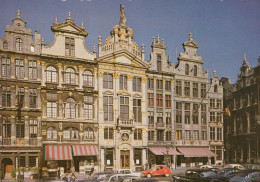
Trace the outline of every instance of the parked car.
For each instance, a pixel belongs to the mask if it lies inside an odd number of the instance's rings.
[[[167,177],[171,174],[171,172],[169,168],[165,165],[157,165],[155,166],[150,169],[143,171],[143,176],[148,177],[146,178],[151,178],[152,176],[156,176],[163,175]]]
[[[110,174],[112,175],[107,175],[105,179],[102,180],[102,182],[115,182],[113,181],[122,182],[130,182],[134,180],[132,179],[138,179],[138,178],[137,176],[133,176],[124,174]]]
[[[219,176],[222,176],[230,179],[231,178],[237,174],[237,173],[241,171],[242,170],[240,170],[236,168],[224,168],[220,171]]]
[[[116,171],[116,173],[121,174],[125,174],[134,176],[141,177],[141,173],[139,172],[134,172],[130,169],[120,169]]]
[[[229,164],[224,167],[225,168],[236,168],[242,170],[246,169],[244,168],[245,167],[239,164]]]
[[[230,180],[230,182],[259,182],[260,180],[260,172],[259,170],[255,171],[257,170],[245,170],[247,171],[242,171],[238,173],[233,177]]]
[[[217,174],[218,174],[222,171],[218,168],[214,167],[212,168],[208,168]]]
[[[248,170],[260,170],[260,165],[256,164],[249,164],[244,167]]]
[[[204,169],[213,168],[213,166],[209,165],[203,165],[199,167],[201,168],[199,169]]]
[[[91,179],[87,179],[79,180],[79,182],[98,182],[104,180],[106,177],[108,175],[115,174],[111,172],[101,172],[99,173],[94,173],[91,177]]]

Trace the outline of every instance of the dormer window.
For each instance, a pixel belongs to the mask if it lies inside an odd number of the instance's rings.
[[[161,63],[161,55],[159,54],[157,54],[157,71],[161,71],[162,66]]]
[[[194,73],[194,76],[197,76],[197,67],[198,66],[194,65],[194,71],[193,69]]]
[[[187,63],[185,66],[185,75],[189,75],[189,65]]]
[[[8,43],[7,42],[3,42],[3,49],[8,49]]]
[[[216,85],[214,85],[214,91],[215,93],[218,92],[218,86]]]
[[[66,56],[75,56],[75,39],[73,38],[66,37],[65,40],[65,52]]]
[[[21,38],[17,38],[16,41],[16,50],[18,51],[22,51],[22,43],[23,43]]]
[[[35,52],[35,50],[34,46],[31,45],[31,52]]]

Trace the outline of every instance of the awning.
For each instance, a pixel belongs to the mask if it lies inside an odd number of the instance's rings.
[[[217,155],[215,154],[208,149],[210,148],[196,147],[178,147],[178,149],[184,156],[185,157],[212,157]]]
[[[178,152],[173,148],[175,147],[169,147],[160,146],[156,147],[149,147],[149,149],[153,154],[158,155],[168,155],[166,154],[171,155],[182,155],[182,154]]]
[[[72,154],[71,147],[66,145],[65,146],[57,145],[46,145],[45,148],[45,160],[72,160]]]
[[[73,151],[74,156],[85,156],[98,155],[98,147],[95,145],[74,145],[73,147],[72,145]]]
[[[14,152],[21,152],[19,153],[25,152],[23,153],[30,152],[39,152],[42,150],[0,150],[0,152],[11,152],[9,153]]]

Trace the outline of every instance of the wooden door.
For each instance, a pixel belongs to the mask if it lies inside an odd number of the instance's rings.
[[[127,151],[121,151],[120,156],[120,165],[121,169],[129,169],[130,167],[130,151],[129,150]]]

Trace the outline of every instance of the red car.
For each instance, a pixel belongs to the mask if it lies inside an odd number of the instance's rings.
[[[152,168],[145,171],[143,171],[143,176],[147,176],[145,177],[150,178],[153,176],[164,175],[167,177],[171,174],[171,172],[169,168],[167,166],[163,165],[157,165],[153,167]]]

